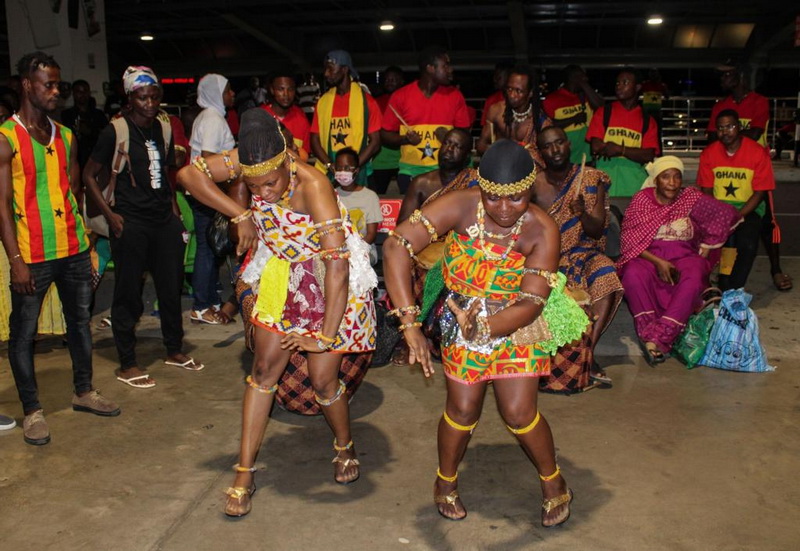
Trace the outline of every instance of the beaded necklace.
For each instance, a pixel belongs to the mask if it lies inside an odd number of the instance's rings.
[[[524,111],[520,113],[517,112],[512,109],[513,121],[518,124],[521,123],[531,116],[532,112],[532,103],[529,103],[528,108]]]
[[[297,170],[294,157],[290,157],[290,180],[289,185],[280,198],[277,203],[280,207],[290,209],[290,200],[293,196],[297,186]]]
[[[479,247],[484,256],[489,260],[496,261],[502,261],[506,259],[520,235],[524,216],[520,216],[511,231],[504,236],[499,236],[486,231],[485,226],[485,210],[481,199],[478,202],[476,218],[477,219]],[[502,239],[510,236],[510,240],[505,251],[499,256],[487,250],[485,240],[487,234],[491,237],[497,239]]]

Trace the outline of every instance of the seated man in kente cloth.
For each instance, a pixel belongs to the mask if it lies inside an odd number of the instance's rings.
[[[538,206],[544,210],[555,220],[561,235],[559,270],[567,276],[568,288],[585,290],[590,298],[591,312],[594,323],[591,329],[591,379],[609,385],[611,381],[593,358],[594,348],[600,337],[612,320],[623,296],[623,289],[612,262],[603,252],[605,248],[605,232],[608,225],[609,198],[607,193],[610,182],[608,177],[603,171],[570,162],[570,143],[563,129],[553,126],[542,130],[538,137],[538,148],[545,162],[545,169],[538,173],[534,185],[535,199]]]

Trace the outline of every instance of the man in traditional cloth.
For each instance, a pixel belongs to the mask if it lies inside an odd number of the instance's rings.
[[[571,163],[570,141],[562,128],[554,126],[543,130],[538,137],[538,148],[545,162],[545,170],[537,174],[534,189],[535,203],[552,217],[559,229],[561,237],[559,271],[566,274],[569,288],[584,290],[590,297],[591,311],[594,322],[591,331],[591,379],[608,385],[611,381],[594,359],[594,349],[602,334],[611,322],[622,299],[624,291],[616,272],[613,262],[604,254],[608,217],[609,199],[607,194],[610,183],[608,176],[600,170]]]
[[[478,153],[483,154],[494,141],[501,139],[511,139],[523,145],[530,153],[540,169],[544,164],[536,145],[536,136],[542,129],[552,125],[551,121],[540,108],[537,92],[537,80],[534,72],[526,67],[516,67],[510,72],[505,91],[505,100],[497,103],[490,107],[481,135],[476,146]]]
[[[359,185],[367,186],[367,179],[372,170],[369,161],[380,149],[380,132],[382,119],[380,109],[376,101],[358,83],[358,76],[349,53],[343,50],[335,50],[328,53],[325,60],[324,77],[331,88],[321,96],[316,106],[310,131],[311,149],[317,160],[315,168],[328,175],[329,179],[333,178],[336,151],[349,147],[358,152],[360,170],[358,180]]]

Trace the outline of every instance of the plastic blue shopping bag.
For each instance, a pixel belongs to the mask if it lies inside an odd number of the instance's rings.
[[[759,329],[757,317],[749,305],[753,297],[742,289],[730,289],[723,294],[718,315],[711,332],[704,356],[699,364],[720,369],[749,372],[760,372],[771,371],[775,368],[767,364],[766,354],[759,340]]]

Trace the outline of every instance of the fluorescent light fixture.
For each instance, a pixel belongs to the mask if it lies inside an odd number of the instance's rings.
[[[154,37],[151,33],[145,32],[140,36],[140,40],[145,41],[154,41]]]
[[[391,31],[395,28],[394,24],[390,21],[386,20],[388,21],[385,21],[381,22],[380,27],[379,25],[380,30],[386,32]]]
[[[659,16],[655,15],[650,17],[649,17],[647,21],[648,25],[659,25],[663,23],[663,18]]]

